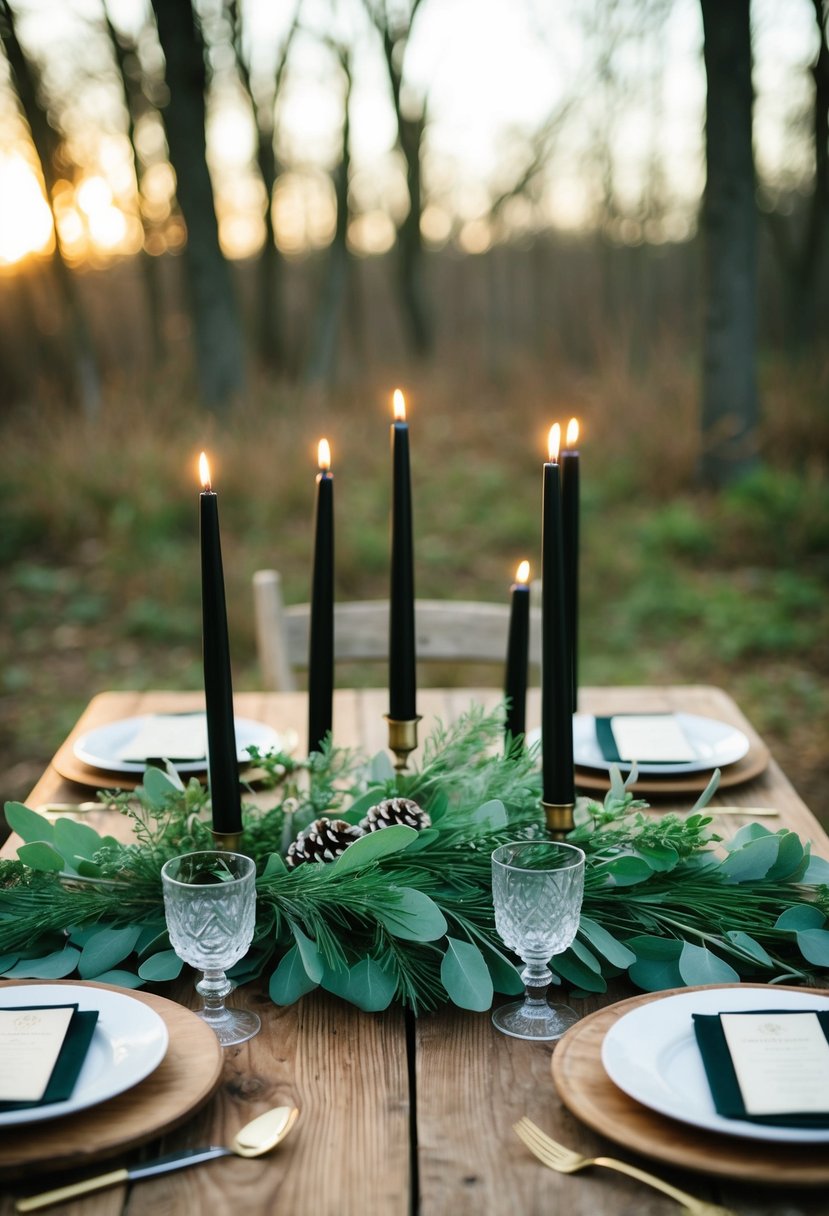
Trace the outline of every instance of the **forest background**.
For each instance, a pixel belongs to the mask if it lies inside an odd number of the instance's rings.
[[[538,564],[541,469],[550,422],[581,419],[583,476],[581,675],[583,683],[714,683],[728,689],[762,733],[814,812],[829,822],[823,774],[829,727],[829,328],[829,51],[824,0],[569,0],[338,0],[274,4],[228,0],[0,0],[0,437],[5,485],[0,544],[0,795],[23,798],[91,696],[102,688],[201,687],[196,455],[208,448],[220,497],[235,688],[258,688],[250,576],[260,567],[280,568],[288,602],[308,599],[317,439],[331,440],[337,499],[337,595],[346,600],[387,594],[390,396],[398,384],[406,393],[412,430],[418,595],[504,601],[519,559]],[[384,683],[383,668],[341,674],[347,682]],[[444,670],[441,682],[470,683],[478,672]]]

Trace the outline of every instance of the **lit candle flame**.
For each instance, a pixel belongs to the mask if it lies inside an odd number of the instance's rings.
[[[326,471],[330,470],[331,464],[331,455],[330,446],[328,440],[324,438],[319,441],[318,450],[318,466],[321,471]]]
[[[548,440],[548,444],[549,458],[551,463],[557,463],[559,459],[559,455],[561,438],[561,428],[559,423],[554,423],[550,429]]]
[[[567,427],[566,438],[566,447],[570,449],[574,448],[578,442],[579,436],[579,425],[578,421],[575,417],[570,419]]]
[[[406,408],[404,396],[400,389],[395,389],[393,395],[394,420],[402,422],[406,420]]]
[[[204,490],[209,491],[212,489],[210,470],[206,453],[202,451],[199,458],[199,474],[201,484]]]
[[[528,583],[530,575],[530,563],[526,560],[522,560],[517,567],[516,578],[517,583],[525,585]]]

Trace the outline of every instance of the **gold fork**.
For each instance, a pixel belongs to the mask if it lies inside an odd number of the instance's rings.
[[[632,1177],[668,1195],[682,1205],[685,1211],[695,1216],[736,1216],[731,1210],[696,1198],[649,1173],[623,1161],[608,1157],[588,1158],[551,1139],[525,1115],[512,1128],[525,1145],[541,1162],[554,1171],[566,1174],[573,1173],[592,1166],[605,1167]]]

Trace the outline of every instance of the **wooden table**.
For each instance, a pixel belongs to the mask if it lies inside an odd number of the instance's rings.
[[[182,1128],[159,1141],[103,1163],[101,1171],[183,1147],[226,1142],[242,1124],[268,1107],[294,1101],[302,1114],[293,1136],[271,1157],[252,1161],[226,1159],[126,1188],[116,1188],[52,1211],[87,1216],[205,1213],[283,1213],[287,1216],[503,1216],[548,1216],[566,1209],[570,1216],[635,1213],[663,1216],[680,1210],[675,1203],[633,1181],[598,1169],[576,1176],[555,1175],[530,1156],[510,1129],[523,1113],[574,1149],[636,1158],[583,1127],[559,1102],[550,1077],[551,1045],[531,1044],[500,1035],[488,1017],[449,1008],[414,1021],[398,1009],[371,1016],[319,992],[286,1009],[276,1008],[256,982],[238,991],[233,1000],[263,1013],[263,1031],[252,1041],[226,1052],[224,1077],[216,1096]],[[738,1185],[645,1161],[638,1162],[694,1194],[722,1203],[745,1216],[815,1216],[826,1211],[825,1192]],[[682,709],[731,721],[761,743],[732,700],[716,688],[684,687],[659,689],[584,689],[580,707],[593,712]],[[828,838],[773,760],[761,777],[724,793],[719,804],[776,807],[781,814],[766,824],[793,828],[823,856],[829,856]],[[386,745],[386,692],[341,690],[335,694],[334,733],[338,743],[372,753]],[[132,714],[199,707],[199,695],[172,693],[105,693],[94,699],[74,733]],[[239,714],[304,733],[305,694],[241,694],[236,699]],[[435,718],[450,721],[473,700],[494,703],[499,694],[491,690],[423,690],[419,696],[422,740]],[[88,797],[50,767],[27,800],[29,806]],[[75,1179],[64,1174],[2,1184],[0,1216],[13,1212],[12,1197]],[[576,1003],[585,1014],[634,991],[620,986],[613,995]],[[752,818],[751,813],[717,821],[723,835]],[[539,721],[538,693],[530,693],[528,726]],[[173,992],[183,1003],[195,1003],[189,980]],[[92,822],[111,832],[113,816],[101,811]],[[689,809],[691,795],[683,803],[658,809]],[[13,839],[3,852],[14,854]]]

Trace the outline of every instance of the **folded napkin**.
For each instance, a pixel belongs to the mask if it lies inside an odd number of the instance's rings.
[[[717,1113],[726,1118],[743,1120],[762,1124],[796,1128],[829,1129],[829,1091],[825,1092],[826,1109],[821,1111],[759,1114],[748,1114],[722,1023],[720,1014],[709,1015],[693,1013],[694,1028],[712,1096]],[[823,1034],[829,1045],[829,1011],[789,1010],[758,1010],[749,1012],[776,1019],[784,1019],[796,1013],[815,1012]]]
[[[36,1101],[0,1101],[0,1112],[31,1108],[68,1100],[71,1096],[88,1052],[98,1018],[98,1010],[79,1011],[77,1005],[72,1004],[73,1013],[51,1075],[42,1097]],[[22,1013],[55,1007],[48,1005],[15,1007],[13,1011]]]
[[[625,714],[595,718],[596,738],[605,761],[609,763],[630,763],[634,760],[651,765],[688,763],[697,759],[696,753],[687,739],[680,724],[673,713],[659,714]]]

